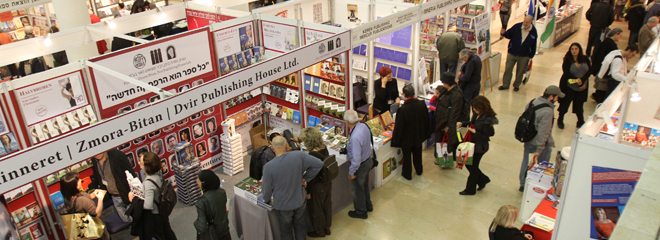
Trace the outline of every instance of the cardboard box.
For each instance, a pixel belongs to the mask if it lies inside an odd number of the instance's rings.
[[[266,146],[268,145],[268,141],[266,138],[266,133],[274,128],[270,127],[266,128],[264,124],[262,124],[258,126],[253,128],[249,131],[252,146],[253,152],[257,149],[262,146]]]

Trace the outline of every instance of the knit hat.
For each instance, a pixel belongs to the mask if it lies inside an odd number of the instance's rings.
[[[220,180],[219,178],[213,171],[209,170],[203,170],[199,172],[198,177],[200,181],[202,186],[201,187],[203,191],[214,190],[219,188],[220,184]]]
[[[455,85],[456,83],[456,78],[455,74],[454,74],[450,72],[443,72],[441,76],[441,82],[444,84],[451,85]]]
[[[392,72],[391,68],[387,67],[388,66],[384,66],[380,68],[379,73],[381,77],[383,77],[387,76],[387,75],[392,73]]]
[[[607,37],[611,37],[618,34],[623,32],[623,30],[619,28],[614,28],[616,29],[612,29],[607,35]]]

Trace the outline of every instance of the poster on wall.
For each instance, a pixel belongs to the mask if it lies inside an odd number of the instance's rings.
[[[217,71],[211,46],[208,29],[199,29],[159,41],[144,44],[130,50],[109,54],[89,60],[112,70],[138,80],[174,93],[185,91],[217,77]],[[102,118],[108,118],[145,105],[149,102],[159,101],[158,95],[147,91],[143,88],[118,79],[101,71],[96,71],[92,67],[91,71]]]
[[[483,13],[475,18],[475,25],[477,48],[477,53],[481,59],[485,59],[489,56],[491,51],[490,28],[490,20],[488,11]]]
[[[356,4],[347,4],[347,6],[348,20],[351,22],[356,22],[358,19],[358,8]]]
[[[188,25],[188,30],[192,30],[206,26],[215,23],[217,23],[232,19],[236,17],[206,12],[189,9],[186,9],[186,18]]]
[[[313,20],[315,23],[319,23],[323,22],[322,5],[322,3],[318,3],[313,5]]]
[[[400,29],[394,32],[375,39],[376,42],[379,43],[399,47],[403,48],[410,49],[412,34],[412,25],[405,27]],[[378,17],[379,19],[383,17]]]
[[[262,21],[262,29],[264,46],[268,49],[280,52],[288,52],[297,48],[296,37],[296,33],[297,27],[293,26],[270,22]]]
[[[335,34],[331,33],[315,30],[310,29],[306,28],[305,30],[304,28],[305,41],[305,45],[312,43],[317,41],[331,36]]]
[[[213,33],[214,37],[215,46],[217,46],[216,51],[217,57],[221,59],[226,57],[249,49],[253,47],[255,42],[254,35],[254,30],[252,22],[246,23],[219,30],[218,30]]]
[[[82,76],[80,70],[66,75],[50,79],[16,89],[14,92],[23,115],[28,126],[32,125],[65,113],[74,109],[82,107],[88,104],[88,100],[84,88]]]
[[[641,176],[641,172],[632,171],[594,166],[592,168],[591,210],[592,216],[590,219],[591,228],[590,233],[590,239],[609,239],[617,223],[619,218],[623,213],[625,207],[638,181]]]

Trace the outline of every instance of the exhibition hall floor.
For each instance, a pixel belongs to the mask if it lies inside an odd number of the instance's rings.
[[[517,92],[511,90],[499,91],[495,88],[502,83],[494,84],[494,92],[487,88],[486,95],[491,101],[501,123],[495,126],[496,134],[491,139],[490,151],[485,155],[481,163],[481,170],[493,180],[485,189],[472,196],[462,196],[458,193],[465,188],[468,171],[456,169],[443,170],[434,164],[433,149],[426,149],[423,154],[424,171],[422,176],[413,175],[413,181],[408,181],[399,176],[381,187],[374,190],[371,195],[374,206],[374,210],[365,221],[348,217],[348,211],[352,210],[352,206],[345,209],[333,217],[332,234],[324,239],[434,239],[471,240],[488,239],[487,230],[499,207],[507,204],[520,207],[522,193],[518,191],[519,185],[518,177],[524,146],[513,137],[513,129],[517,119],[531,99],[539,97],[548,85],[558,85],[562,72],[561,67],[562,59],[572,42],[580,42],[585,48],[590,23],[584,19],[580,30],[556,47],[549,49],[541,49],[544,53],[535,57],[530,81]],[[179,239],[195,239],[196,234],[193,223],[197,215],[195,207],[179,204],[170,217],[173,229]],[[567,115],[564,122],[566,126],[562,131],[554,126],[553,133],[557,146],[555,150],[570,145],[576,129],[576,115]],[[248,176],[249,157],[245,161],[246,171],[232,177],[222,174],[220,170],[216,170],[222,179],[226,179],[225,187],[230,199],[233,199],[233,184]],[[494,43],[492,49],[503,53],[500,77],[504,69],[508,39]],[[628,37],[627,22],[615,22],[612,26],[624,29],[624,38],[619,41],[619,48],[624,50]],[[594,111],[596,103],[590,99],[585,105],[586,118]],[[138,239],[129,235],[127,230],[114,235],[113,239]],[[590,2],[585,0],[578,0],[577,2],[584,5],[586,11]],[[509,25],[521,22],[522,18],[511,20]],[[637,58],[628,62],[628,67],[636,64]],[[239,239],[233,229],[231,238]],[[590,93],[595,90],[590,86]],[[517,226],[523,225],[519,221]]]

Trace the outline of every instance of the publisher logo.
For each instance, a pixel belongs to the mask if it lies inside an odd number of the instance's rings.
[[[319,54],[320,54],[324,53],[326,49],[325,45],[322,43],[319,44],[319,50],[318,48]]]
[[[150,55],[152,64],[153,65],[163,62],[162,53],[160,48],[153,50],[150,51]]]
[[[341,46],[341,40],[342,39],[338,38],[335,40],[335,44],[336,48],[340,48]]]
[[[327,49],[328,51],[332,51],[334,48],[334,40],[329,40],[327,43]]]
[[[38,106],[35,110],[35,114],[38,116],[42,117],[46,115],[47,113],[47,108],[43,105]]]
[[[545,192],[543,189],[536,187],[534,187],[533,190],[535,192],[541,194]]]
[[[133,64],[135,68],[140,69],[146,66],[146,58],[141,54],[137,54],[133,59]]]
[[[175,59],[176,57],[176,51],[174,46],[170,45],[171,46],[168,46],[166,50],[167,54],[167,58],[168,60]]]

